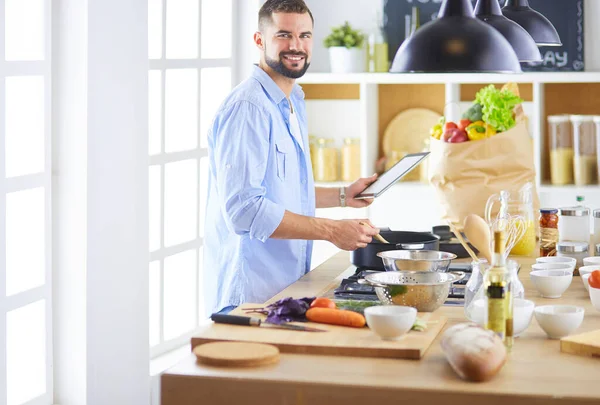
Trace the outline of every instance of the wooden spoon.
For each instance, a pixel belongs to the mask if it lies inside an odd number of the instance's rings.
[[[479,251],[483,257],[485,257],[489,264],[492,264],[491,241],[491,237],[488,225],[483,218],[474,214],[469,214],[464,221],[464,232],[468,239]]]
[[[470,247],[463,238],[461,234],[453,225],[449,220],[447,223],[461,244],[470,256],[471,257],[473,261],[478,262],[479,260],[478,258]]]
[[[385,244],[389,244],[389,242],[379,234],[377,234],[373,236],[376,239],[380,242]],[[374,229],[376,228],[364,222],[359,222],[359,224],[364,226],[368,226]]]

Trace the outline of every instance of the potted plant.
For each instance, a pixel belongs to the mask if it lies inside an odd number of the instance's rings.
[[[347,73],[364,72],[366,69],[366,52],[363,46],[365,38],[365,36],[361,31],[353,29],[347,21],[341,26],[337,27],[333,27],[331,32],[324,40],[324,46],[329,49],[330,62],[332,73]]]

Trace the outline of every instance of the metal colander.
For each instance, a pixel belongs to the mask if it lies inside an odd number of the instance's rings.
[[[465,277],[465,273],[461,272],[449,272],[445,273],[416,271],[396,271],[392,272],[385,272],[368,275],[358,283],[369,284],[373,286],[379,299],[383,304],[390,305],[398,305],[414,307],[420,312],[432,312],[439,308],[447,298],[451,284]]]

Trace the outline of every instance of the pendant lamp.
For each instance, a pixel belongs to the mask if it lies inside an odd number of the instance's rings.
[[[472,4],[470,0],[443,0],[437,19],[425,24],[400,46],[394,58],[390,72],[395,73],[417,72],[436,73],[470,73],[474,72],[497,73],[520,73],[521,69],[517,56],[507,39],[494,28],[474,17]]]
[[[499,31],[509,42],[516,54],[520,62],[538,62],[542,61],[541,54],[535,42],[528,32],[518,24],[507,18],[503,15],[498,0],[478,0],[475,9],[475,16],[484,22],[490,25]]]
[[[555,28],[549,20],[541,14],[530,7],[528,0],[508,0],[502,10],[503,15],[509,19],[515,22],[525,29],[532,37],[538,46],[561,46],[562,44],[558,33]]]

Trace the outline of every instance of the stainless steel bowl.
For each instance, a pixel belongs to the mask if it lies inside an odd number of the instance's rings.
[[[369,284],[373,286],[378,297],[381,302],[386,305],[397,305],[410,306],[415,308],[420,312],[432,312],[439,308],[445,301],[448,297],[451,284],[465,277],[465,272],[449,272],[445,273],[435,272],[411,271],[399,271],[395,272],[384,272],[368,275],[363,279],[358,282],[362,284]]]
[[[417,271],[440,272],[446,272],[448,269],[452,260],[457,258],[456,254],[438,251],[412,250],[392,250],[378,253],[377,256],[381,258],[383,262],[386,271]]]

